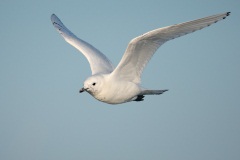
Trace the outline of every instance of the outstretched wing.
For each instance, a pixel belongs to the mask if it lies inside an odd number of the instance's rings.
[[[119,79],[122,79],[134,82],[135,83],[140,83],[141,77],[142,72],[145,66],[152,56],[161,45],[170,40],[179,37],[193,32],[201,29],[219,21],[226,18],[231,12],[226,12],[228,13],[219,14],[187,22],[166,27],[157,29],[146,33],[142,35],[131,40],[120,62],[116,68],[111,74],[113,76]]]
[[[83,53],[83,54],[87,59],[90,65],[92,73],[92,75],[99,73],[108,73],[112,72],[114,68],[112,64],[105,55],[88,43],[80,39],[76,36],[67,28],[64,25],[60,20],[55,14],[52,14],[51,19],[52,22],[54,26],[57,30],[63,37],[67,42]]]

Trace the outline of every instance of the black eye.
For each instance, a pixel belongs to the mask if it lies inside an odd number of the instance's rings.
[[[94,86],[97,84],[95,82],[91,84]]]

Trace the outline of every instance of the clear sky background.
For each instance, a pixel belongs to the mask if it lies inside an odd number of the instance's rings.
[[[171,160],[240,160],[240,40],[240,2],[236,0],[183,0],[139,0],[131,1],[127,0],[115,1],[103,0],[99,1],[65,0],[50,1],[46,0],[30,0],[18,1],[2,0],[0,7],[0,148],[0,160],[130,160],[148,160],[152,159]],[[78,92],[86,78],[91,74],[88,62],[77,50],[65,42],[52,25],[50,19],[51,14],[55,13],[64,23],[71,30],[82,39],[87,41],[103,52],[116,66],[121,58],[130,40],[135,37],[150,30],[207,16],[228,11],[233,12],[227,19],[195,33],[168,42],[159,49],[150,62],[143,74],[142,83],[144,87],[155,89],[170,89],[161,96],[146,96],[143,102],[134,102],[118,105],[110,105],[97,101],[87,93],[79,94]]]

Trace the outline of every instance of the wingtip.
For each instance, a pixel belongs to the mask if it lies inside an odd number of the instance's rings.
[[[224,19],[228,16],[229,16],[231,12],[226,12],[224,17],[222,18]]]
[[[55,25],[56,24],[60,26],[64,26],[60,19],[54,14],[52,14],[51,17],[52,24]]]
[[[51,21],[55,21],[53,20],[57,19],[57,16],[53,13],[51,16]]]
[[[51,14],[51,18],[57,16],[54,14],[55,13]]]

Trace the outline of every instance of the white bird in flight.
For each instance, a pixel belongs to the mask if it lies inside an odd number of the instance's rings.
[[[230,15],[230,12],[225,12],[227,13],[218,14],[195,20],[160,28],[150,31],[131,40],[120,62],[115,68],[107,57],[93,46],[77,37],[67,28],[64,25],[56,15],[52,13],[51,20],[54,26],[67,42],[80,51],[87,59],[90,65],[92,73],[92,76],[91,76],[85,80],[83,88],[80,91],[80,93],[86,91],[98,100],[110,104],[118,104],[133,101],[143,101],[144,95],[158,95],[163,93],[168,90],[152,90],[143,88],[140,84],[141,80],[141,75],[145,66],[159,47],[166,42],[170,40],[193,32],[201,29],[219,21],[225,18]]]

